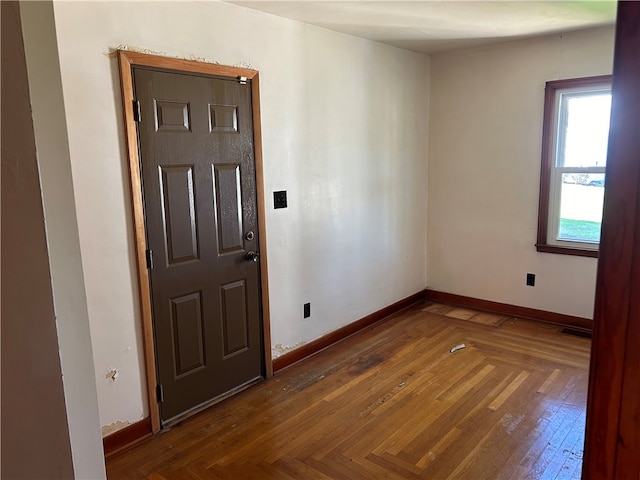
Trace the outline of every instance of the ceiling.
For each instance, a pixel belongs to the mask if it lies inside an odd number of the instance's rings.
[[[612,0],[581,0],[569,1],[547,0],[532,1],[522,0],[501,0],[487,1],[449,0],[443,1],[421,0],[406,1],[330,0],[226,0],[230,3],[279,16],[426,54],[433,54],[515,39],[608,25],[615,22],[616,1]]]

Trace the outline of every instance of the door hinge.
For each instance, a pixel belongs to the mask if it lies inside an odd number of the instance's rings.
[[[246,85],[247,83],[247,77],[243,76],[238,76],[237,78],[240,84],[242,85]]]
[[[164,400],[164,395],[163,388],[161,384],[158,384],[156,387],[156,397],[158,402],[163,402]]]
[[[141,121],[141,109],[140,102],[134,99],[133,104],[133,109],[134,121],[138,122]]]
[[[146,251],[146,264],[148,269],[152,269],[153,267],[153,254],[152,250],[148,249]]]

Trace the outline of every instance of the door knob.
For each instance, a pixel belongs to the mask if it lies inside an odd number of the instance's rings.
[[[246,261],[250,261],[257,262],[259,261],[259,254],[258,252],[250,251],[248,251],[245,257]]]

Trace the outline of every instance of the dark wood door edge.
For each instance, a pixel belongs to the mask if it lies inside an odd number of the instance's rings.
[[[565,326],[591,332],[593,322],[591,319],[525,307],[491,301],[428,289],[425,289],[425,298],[428,300],[475,309],[498,314],[511,316]]]
[[[114,433],[103,438],[103,446],[105,458],[114,454],[122,451],[138,443],[152,435],[151,417],[146,417],[146,418],[130,425]]]
[[[363,329],[368,327],[425,299],[425,290],[416,293],[382,309],[342,327],[306,344],[296,349],[286,353],[278,357],[273,360],[273,370],[276,372],[316,353],[354,334]]]
[[[587,480],[640,479],[640,375],[640,297],[637,293],[640,289],[640,138],[637,133],[640,122],[640,10],[640,2],[618,1],[613,76],[611,119],[608,148],[606,186],[594,311],[595,328],[590,367],[589,387],[586,415],[586,431],[582,478]]]

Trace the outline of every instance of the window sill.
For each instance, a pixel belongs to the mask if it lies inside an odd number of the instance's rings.
[[[546,244],[536,244],[536,248],[538,252],[550,253],[567,255],[589,257],[594,258],[598,258],[598,250],[584,249],[568,247],[559,246]]]

